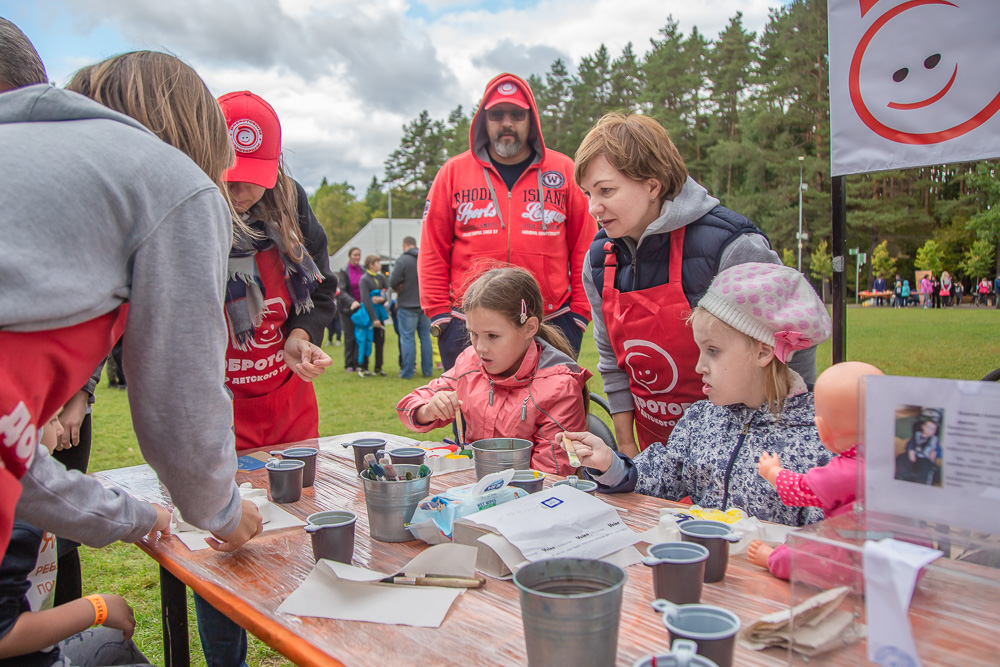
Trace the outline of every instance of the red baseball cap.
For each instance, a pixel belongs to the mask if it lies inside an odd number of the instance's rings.
[[[484,109],[489,109],[498,104],[505,103],[509,103],[524,109],[530,109],[530,105],[526,93],[516,82],[507,80],[501,83],[492,90],[487,96],[483,106]]]
[[[250,183],[269,189],[274,187],[277,179],[281,149],[281,132],[279,120],[274,110],[265,100],[249,91],[237,91],[217,98],[225,116],[230,137],[236,156],[235,164],[223,174],[223,180],[227,182],[243,182]]]

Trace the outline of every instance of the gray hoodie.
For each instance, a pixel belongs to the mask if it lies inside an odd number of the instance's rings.
[[[602,287],[594,284],[590,253],[586,254],[583,270],[583,284],[592,308],[595,341],[599,352],[598,370],[601,374],[612,413],[627,412],[634,409],[628,373],[620,368],[610,342],[602,311]],[[689,177],[677,197],[663,203],[659,217],[646,228],[637,243],[627,238],[622,239],[630,246],[634,257],[636,248],[650,236],[668,233],[686,226],[698,220],[719,205],[719,200],[711,196],[705,188]],[[720,257],[719,271],[742,263],[753,262],[781,264],[779,257],[769,246],[765,237],[759,234],[743,234],[727,246]],[[809,384],[815,382],[815,347],[797,352],[791,365]]]
[[[223,304],[227,254],[231,245],[231,223],[219,190],[193,162],[133,120],[77,94],[40,84],[0,94],[0,305],[0,329],[25,332],[50,330],[86,322],[129,302],[124,349],[133,424],[143,456],[154,469],[189,522],[222,535],[235,530],[242,512],[234,480],[236,466],[231,403],[224,389],[224,363],[227,340]],[[92,478],[69,474],[49,456],[37,455],[23,481],[24,489],[16,516],[63,536],[93,545],[138,538],[151,527],[156,517],[151,507],[104,488]]]

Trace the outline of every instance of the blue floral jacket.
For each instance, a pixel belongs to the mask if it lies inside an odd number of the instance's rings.
[[[653,443],[633,460],[619,453],[625,471],[616,465],[602,475],[592,469],[587,469],[588,475],[599,483],[599,492],[610,493],[633,491],[670,500],[679,500],[689,495],[693,502],[703,507],[723,509],[738,508],[761,520],[797,526],[821,520],[824,514],[820,508],[787,507],[783,504],[774,488],[757,473],[757,461],[764,451],[778,455],[784,468],[800,474],[829,462],[833,455],[823,446],[814,423],[815,413],[812,393],[803,391],[785,399],[782,412],[776,417],[765,405],[755,410],[743,405],[717,406],[705,399],[690,406],[671,434],[667,444]]]

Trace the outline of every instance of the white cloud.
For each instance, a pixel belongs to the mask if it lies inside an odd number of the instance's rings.
[[[418,5],[406,0],[261,0],[174,0],[168,4],[159,0],[74,0],[61,8],[84,33],[111,28],[136,48],[161,48],[179,55],[196,68],[216,94],[251,88],[272,104],[282,120],[284,145],[293,174],[311,191],[325,175],[330,181],[349,181],[361,192],[375,174],[381,175],[383,161],[398,144],[402,126],[426,108],[438,119],[460,103],[468,110],[479,101],[484,85],[501,70],[509,69],[523,75],[547,72],[554,58],[563,57],[573,71],[582,56],[593,53],[603,42],[614,58],[630,40],[640,56],[671,13],[686,34],[694,27],[713,38],[739,9],[747,30],[761,31],[770,8],[782,5],[781,0],[702,0],[698,2],[635,0],[542,0],[531,8],[488,11],[476,0],[422,0]],[[435,18],[413,18],[427,8]]]

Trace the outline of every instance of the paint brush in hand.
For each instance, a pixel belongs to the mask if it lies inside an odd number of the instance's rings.
[[[455,420],[459,449],[465,449],[464,424],[463,416],[461,412],[461,408],[456,410],[455,416]]]
[[[577,468],[581,467],[581,463],[575,452],[571,441],[565,433],[563,433],[563,443],[568,456],[569,462],[572,467]]]

